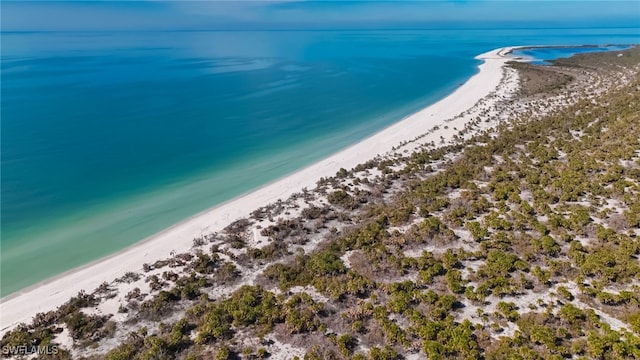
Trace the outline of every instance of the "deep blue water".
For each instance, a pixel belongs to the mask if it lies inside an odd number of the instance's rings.
[[[570,29],[324,31],[96,32],[2,32],[1,83],[2,224],[1,281],[2,296],[120,249],[199,212],[301,168],[370,135],[409,114],[447,95],[477,71],[476,54],[507,45],[626,44],[639,42],[638,28]]]

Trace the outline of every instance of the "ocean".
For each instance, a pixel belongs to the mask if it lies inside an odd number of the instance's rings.
[[[476,55],[498,47],[516,45],[630,44],[640,42],[639,28],[544,28],[481,29],[256,31],[120,31],[2,32],[1,75],[1,209],[0,296],[5,296],[33,284],[122,249],[191,216],[300,169],[374,133],[447,95],[477,72]],[[553,57],[561,57],[571,50],[554,49]]]

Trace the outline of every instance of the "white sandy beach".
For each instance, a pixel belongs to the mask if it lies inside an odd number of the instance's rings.
[[[476,58],[485,61],[479,67],[480,71],[447,97],[358,143],[306,168],[245,195],[208,210],[113,255],[30,287],[0,300],[0,335],[22,322],[29,322],[36,313],[54,309],[82,290],[91,292],[105,281],[109,282],[129,271],[140,272],[143,264],[167,258],[173,252],[179,253],[190,250],[195,237],[220,230],[234,220],[249,216],[252,210],[288,197],[304,188],[313,188],[321,177],[333,176],[341,168],[349,169],[388,151],[402,142],[413,140],[417,136],[473,107],[476,103],[496,90],[502,81],[504,64],[514,58],[507,56],[512,48],[501,48],[480,55]],[[454,127],[445,128],[441,126],[439,130],[429,135],[429,141],[442,138],[449,139],[458,132]],[[469,121],[465,118],[460,121]]]

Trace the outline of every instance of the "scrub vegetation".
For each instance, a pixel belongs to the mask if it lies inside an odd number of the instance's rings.
[[[490,112],[474,121],[451,142],[441,145],[427,144],[410,153],[397,151],[319,181],[316,190],[305,190],[289,199],[254,211],[251,217],[234,222],[221,232],[194,239],[193,254],[178,254],[162,263],[146,264],[140,273],[131,273],[88,294],[82,293],[57,310],[36,316],[31,325],[21,325],[4,335],[1,346],[60,344],[61,352],[41,359],[310,359],[640,359],[640,125],[640,48],[622,52],[582,54],[547,67],[513,63],[522,84],[517,96],[503,101],[500,106],[507,119],[490,128],[480,128],[486,118],[497,116]],[[114,284],[126,284],[128,292],[115,294]],[[109,302],[118,304],[115,314],[104,310]]]

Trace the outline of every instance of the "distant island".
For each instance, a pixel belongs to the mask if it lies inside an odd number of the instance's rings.
[[[0,310],[3,357],[37,356],[42,359],[479,359],[640,359],[640,170],[640,46],[619,51],[579,54],[544,67],[516,60],[511,54],[514,48],[501,48],[478,56],[481,70],[449,96],[361,142],[299,172],[194,217],[122,252],[1,299]]]

